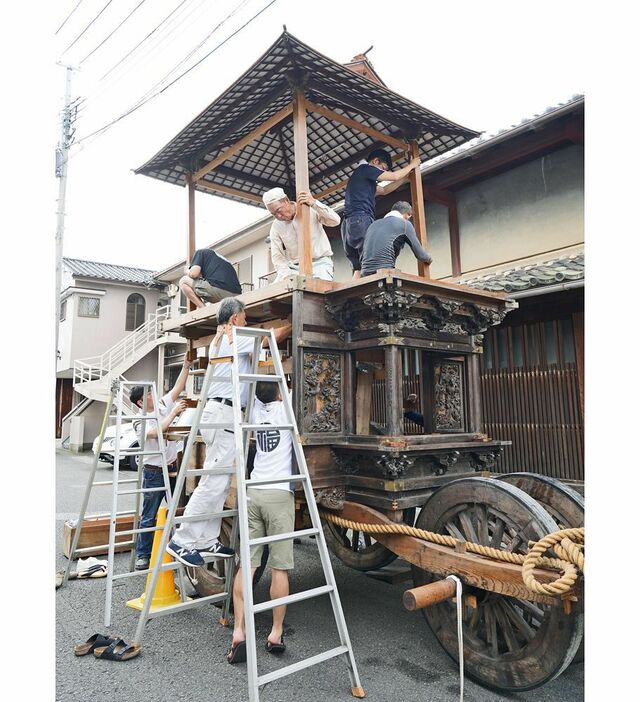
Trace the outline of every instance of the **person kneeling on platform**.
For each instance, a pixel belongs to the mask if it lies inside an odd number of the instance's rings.
[[[211,249],[196,249],[189,267],[185,267],[185,274],[179,281],[179,287],[189,301],[197,308],[205,307],[205,302],[215,303],[223,299],[241,293],[242,289],[235,268],[227,259]]]
[[[294,532],[295,504],[291,483],[287,481],[247,488],[249,538],[253,539]],[[292,431],[273,429],[256,432],[256,453],[251,480],[285,478],[292,474]],[[270,543],[267,565],[271,568],[271,600],[289,595],[289,582],[288,571],[293,570],[293,538]],[[271,382],[257,383],[252,423],[281,425],[288,423],[284,405],[276,384]],[[235,623],[231,648],[227,656],[228,663],[236,663],[246,660],[242,573],[241,567],[237,572],[234,582],[233,595]],[[286,606],[273,607],[273,623],[265,644],[267,651],[275,654],[284,653],[283,629]],[[251,546],[251,580],[261,562],[264,545]]]
[[[196,567],[205,565],[204,555],[227,558],[235,555],[235,551],[219,541],[221,518],[208,516],[223,511],[233,471],[203,475],[191,496],[184,512],[184,517],[203,517],[194,521],[186,521],[180,524],[166,550],[184,565]],[[230,361],[214,365],[202,419],[202,424],[234,424],[233,403],[234,388],[230,382],[216,381],[216,377],[230,377]],[[210,344],[209,359],[226,358],[233,356],[232,331],[234,326],[246,327],[246,315],[244,305],[238,298],[225,298],[220,302],[217,314],[219,324],[216,335]],[[206,446],[204,469],[233,469],[235,452],[234,434],[232,430],[204,428],[200,431]],[[240,374],[251,374],[254,337],[237,338],[238,369]],[[274,330],[277,343],[291,335],[291,324],[286,324]],[[249,384],[242,382],[240,392],[241,408],[245,407],[248,398]],[[268,338],[264,338],[263,346],[268,346]]]
[[[374,274],[378,270],[388,268],[395,268],[397,258],[404,245],[408,243],[417,259],[428,265],[432,263],[432,259],[428,252],[421,246],[414,228],[410,221],[413,213],[411,205],[403,200],[394,204],[390,211],[382,219],[374,221],[368,228],[365,237],[362,258],[362,276]]]

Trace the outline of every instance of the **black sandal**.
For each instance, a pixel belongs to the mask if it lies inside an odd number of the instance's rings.
[[[266,649],[269,653],[276,654],[280,654],[284,653],[286,649],[286,645],[284,643],[284,639],[283,635],[282,635],[279,643],[273,643],[267,639],[266,644]]]
[[[228,663],[232,664],[244,662],[246,661],[246,641],[242,641],[235,644],[233,644],[226,657]]]
[[[123,639],[119,639],[112,642],[109,646],[94,649],[94,655],[96,658],[119,661],[128,660],[138,656],[141,650],[141,645],[128,645]]]
[[[94,651],[97,648],[106,648],[119,639],[96,633],[85,642],[74,647],[74,654],[77,656],[83,656]]]

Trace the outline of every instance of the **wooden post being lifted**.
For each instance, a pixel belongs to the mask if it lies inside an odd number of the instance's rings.
[[[293,107],[293,128],[295,163],[296,195],[303,191],[309,192],[308,153],[305,96],[302,89],[298,88],[294,90]],[[298,205],[296,217],[300,239],[298,244],[299,254],[299,269],[301,274],[312,276],[311,232],[309,207],[305,205]]]
[[[192,175],[186,175],[188,195],[188,233],[187,242],[186,265],[188,268],[195,252],[195,185]],[[188,312],[194,310],[195,306],[192,302],[188,300],[187,305]]]
[[[420,167],[418,166],[410,173],[409,177],[412,201],[413,215],[413,223],[419,240],[423,248],[427,249],[427,236],[426,217]],[[430,279],[429,266],[419,261],[418,264],[418,271],[420,276]],[[419,148],[417,142],[413,141],[410,144],[410,158],[412,159],[419,156]]]

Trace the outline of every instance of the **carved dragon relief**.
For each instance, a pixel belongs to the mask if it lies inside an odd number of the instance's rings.
[[[304,405],[309,410],[304,420],[304,429],[309,432],[340,432],[342,427],[341,416],[341,388],[342,384],[341,361],[339,354],[305,352],[303,365],[304,375]]]
[[[472,452],[471,455],[474,461],[474,468],[476,472],[485,471],[490,471],[495,468],[496,462],[502,451],[502,447],[496,447],[489,451],[485,452]]]
[[[462,381],[462,364],[450,362],[441,362],[434,364],[434,422],[436,431],[463,431],[463,409],[464,403]]]
[[[314,496],[316,503],[330,510],[336,510],[338,511],[343,509],[346,496],[346,491],[344,487],[340,486],[322,488],[314,491]]]
[[[500,324],[508,312],[507,308],[499,310],[476,304],[468,303],[460,307],[460,311],[466,315],[460,317],[460,325],[466,333],[472,335],[481,333],[491,326]]]
[[[432,467],[432,472],[438,476],[444,475],[458,460],[460,456],[460,451],[455,450],[445,454],[436,455],[431,457]]]
[[[406,454],[394,455],[383,454],[376,462],[376,465],[382,469],[385,475],[391,478],[396,478],[403,474],[409,468],[414,464],[415,459],[407,456]]]

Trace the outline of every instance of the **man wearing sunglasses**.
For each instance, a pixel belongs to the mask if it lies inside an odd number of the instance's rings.
[[[384,218],[374,221],[367,229],[364,243],[362,259],[362,276],[374,274],[378,269],[395,268],[397,258],[404,245],[408,243],[417,259],[428,265],[432,263],[432,258],[426,250],[421,246],[414,228],[410,221],[412,214],[412,208],[410,204],[401,200],[394,204],[390,212],[386,214]]]

